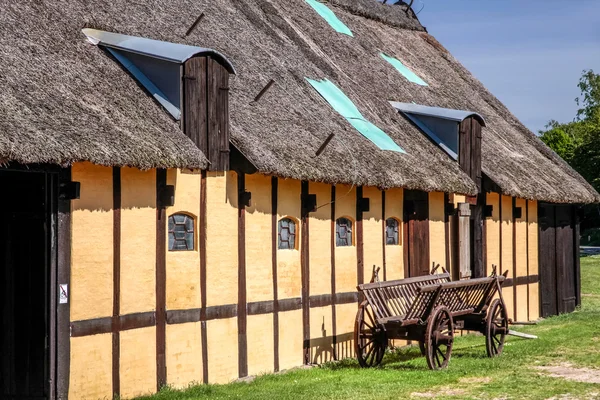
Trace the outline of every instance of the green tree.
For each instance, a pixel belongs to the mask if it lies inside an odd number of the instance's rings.
[[[540,131],[540,139],[551,148],[596,188],[600,192],[600,74],[596,74],[591,70],[585,70],[581,77],[578,85],[582,95],[574,100],[580,108],[574,121],[566,123],[560,123],[554,120],[548,123],[545,131]]]

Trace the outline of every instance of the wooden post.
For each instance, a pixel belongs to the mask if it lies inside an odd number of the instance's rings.
[[[458,203],[458,238],[459,244],[458,248],[459,258],[459,279],[471,278],[470,253],[470,217],[471,215],[470,204],[466,203]]]

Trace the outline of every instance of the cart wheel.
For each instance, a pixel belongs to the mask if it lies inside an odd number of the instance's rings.
[[[499,355],[502,353],[506,335],[508,332],[508,317],[506,307],[499,299],[495,299],[488,309],[486,321],[486,348],[488,357],[494,357]]]
[[[375,321],[375,317],[370,305],[365,301],[360,306],[356,316],[354,332],[354,346],[358,361],[361,367],[366,368],[376,366],[380,364],[383,358],[387,344],[386,332]]]
[[[422,356],[426,356],[427,353],[426,352],[425,342],[423,341],[419,341],[419,348]]]
[[[452,317],[447,307],[443,306],[438,306],[430,316],[426,331],[425,342],[426,355],[427,363],[430,369],[435,370],[446,368],[450,359],[454,337],[454,327]]]

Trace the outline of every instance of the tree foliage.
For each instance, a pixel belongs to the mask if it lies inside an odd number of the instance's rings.
[[[582,73],[578,86],[581,91],[581,96],[575,99],[576,103],[579,107],[576,118],[572,122],[562,123],[553,120],[548,123],[545,131],[540,131],[540,139],[552,149],[595,187],[595,189],[600,191],[600,74],[596,74],[591,70],[587,70]]]

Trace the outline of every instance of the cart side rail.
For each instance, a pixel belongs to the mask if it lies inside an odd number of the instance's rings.
[[[410,314],[415,314],[415,309],[421,309],[419,305],[423,302],[427,302],[431,294],[419,294],[419,288],[425,285],[438,284],[451,281],[448,273],[438,274],[398,280],[365,284],[359,285],[358,290],[363,293],[367,301],[373,310],[377,323],[384,324],[388,321],[393,320],[399,321],[404,319]]]

